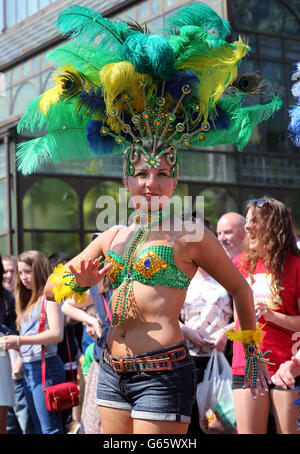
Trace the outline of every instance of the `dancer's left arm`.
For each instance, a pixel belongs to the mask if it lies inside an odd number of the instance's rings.
[[[253,298],[251,288],[247,282],[225,253],[223,248],[218,241],[213,233],[205,229],[204,236],[201,242],[187,243],[187,247],[191,250],[192,259],[196,265],[203,269],[223,286],[228,292],[233,297],[237,314],[242,330],[256,330],[256,319]]]

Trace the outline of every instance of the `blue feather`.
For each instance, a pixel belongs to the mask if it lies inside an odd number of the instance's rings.
[[[190,71],[185,71],[187,72],[176,72],[172,78],[170,78],[166,81],[165,88],[165,92],[169,93],[175,99],[179,99],[182,95],[182,87],[186,84],[190,85],[192,92],[195,88],[196,84],[200,83],[200,82],[198,78],[194,73]],[[158,92],[159,94],[159,89]]]
[[[104,115],[105,109],[106,108],[104,99],[101,94],[101,90],[99,87],[95,93],[95,90],[93,86],[89,91],[83,91],[80,95],[80,99],[82,103],[89,107],[91,113],[99,113],[100,115]]]
[[[90,147],[94,153],[99,155],[108,154],[112,154],[115,146],[114,138],[109,135],[104,136],[100,134],[100,130],[102,126],[106,126],[102,121],[91,120],[86,127],[86,135]]]
[[[230,127],[230,123],[228,118],[224,110],[217,106],[216,107],[217,114],[213,121],[209,120],[209,121],[211,128],[222,129],[227,129]]]
[[[228,129],[230,126],[230,122],[224,110],[217,106],[216,107],[216,115],[214,119],[208,119],[208,123],[209,123],[211,129],[214,130]],[[199,129],[199,122],[195,125],[189,124],[189,132],[190,134]],[[193,111],[190,114],[192,122],[193,121],[197,120],[199,114],[197,112]]]

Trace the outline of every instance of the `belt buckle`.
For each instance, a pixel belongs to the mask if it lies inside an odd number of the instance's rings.
[[[137,364],[141,363],[144,366],[139,370],[146,372],[150,372],[166,370],[172,370],[172,362],[170,358],[166,357],[167,358],[163,358],[149,359],[147,362],[137,361]],[[146,367],[148,363],[149,367]]]
[[[120,359],[118,359],[117,363],[120,368],[117,369],[117,373],[118,372],[124,373],[127,372],[127,371],[124,365],[124,361],[121,357]]]

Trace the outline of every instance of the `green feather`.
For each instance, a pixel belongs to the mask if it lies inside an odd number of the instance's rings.
[[[247,144],[251,137],[252,132],[255,126],[261,122],[269,119],[275,112],[281,108],[282,102],[278,96],[272,94],[272,99],[270,103],[263,105],[255,105],[246,107],[242,107],[242,101],[246,98],[246,94],[239,93],[230,96],[226,96],[217,103],[220,108],[225,111],[230,123],[228,128],[215,130],[212,128],[205,136],[205,140],[197,142],[197,146],[201,148],[211,146],[216,146],[220,144],[231,144],[235,143],[238,151],[242,151]]]
[[[57,162],[79,158],[94,156],[90,150],[85,135],[85,130],[83,127],[81,130],[71,131],[67,129],[64,131],[60,130],[49,133],[46,136],[34,139],[30,141],[18,144],[18,150],[16,156],[18,170],[25,175],[33,173],[40,165],[46,162]],[[54,155],[53,151],[58,147],[65,152]],[[84,150],[88,150],[88,153]],[[70,152],[67,150],[73,150]]]
[[[49,161],[59,162],[62,160],[67,160],[94,156],[94,153],[89,148],[85,133],[86,125],[90,119],[90,115],[82,116],[77,114],[73,103],[67,102],[61,102],[50,107],[46,117],[46,124],[47,134],[43,137],[38,138],[19,144],[16,157],[18,168],[23,174],[28,174],[33,172],[37,166],[44,162]]]
[[[244,107],[237,111],[233,117],[235,122],[240,125],[240,128],[238,138],[236,139],[236,143],[238,151],[242,151],[245,146],[248,142],[251,136],[253,130],[255,126],[259,124],[260,122],[268,120],[272,115],[282,107],[282,102],[279,96],[275,95],[272,95],[272,100],[268,104],[262,105],[255,105]]]
[[[42,96],[41,95],[29,103],[27,107],[25,112],[21,118],[18,124],[17,129],[18,133],[21,134],[27,131],[32,132],[37,129],[42,130],[46,122],[46,118],[43,114],[38,108],[38,105]]]
[[[63,35],[68,35],[69,38],[73,38],[77,37],[85,40],[90,43],[94,41],[99,35],[108,34],[120,43],[123,43],[123,34],[127,29],[127,25],[123,22],[115,23],[108,19],[103,18],[101,14],[97,13],[92,9],[76,5],[73,5],[60,13],[56,25],[57,27]]]
[[[101,52],[98,48],[92,47],[85,43],[70,42],[56,49],[48,54],[47,58],[53,62],[56,67],[59,67],[63,65],[67,62],[77,70],[84,74],[85,77],[99,87],[100,83],[99,78],[99,72],[104,65],[111,63],[121,61],[121,58],[112,53]]]
[[[171,16],[166,20],[171,28],[174,27],[178,30],[185,26],[192,26],[201,27],[208,31],[214,29],[216,36],[224,40],[228,36],[230,32],[230,26],[228,21],[220,17],[213,9],[206,5],[195,3],[179,9]]]

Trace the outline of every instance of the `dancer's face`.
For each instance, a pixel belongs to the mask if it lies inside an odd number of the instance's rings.
[[[145,164],[143,156],[141,156],[139,160],[135,165],[135,172],[134,176],[127,176],[124,181],[126,187],[129,189],[132,201],[134,206],[142,211],[155,211],[167,207],[173,191],[177,184],[178,179],[170,177],[171,165],[166,160],[164,156],[161,157],[160,165],[156,168],[154,167],[148,168]],[[138,201],[141,207],[138,207],[136,203]]]

